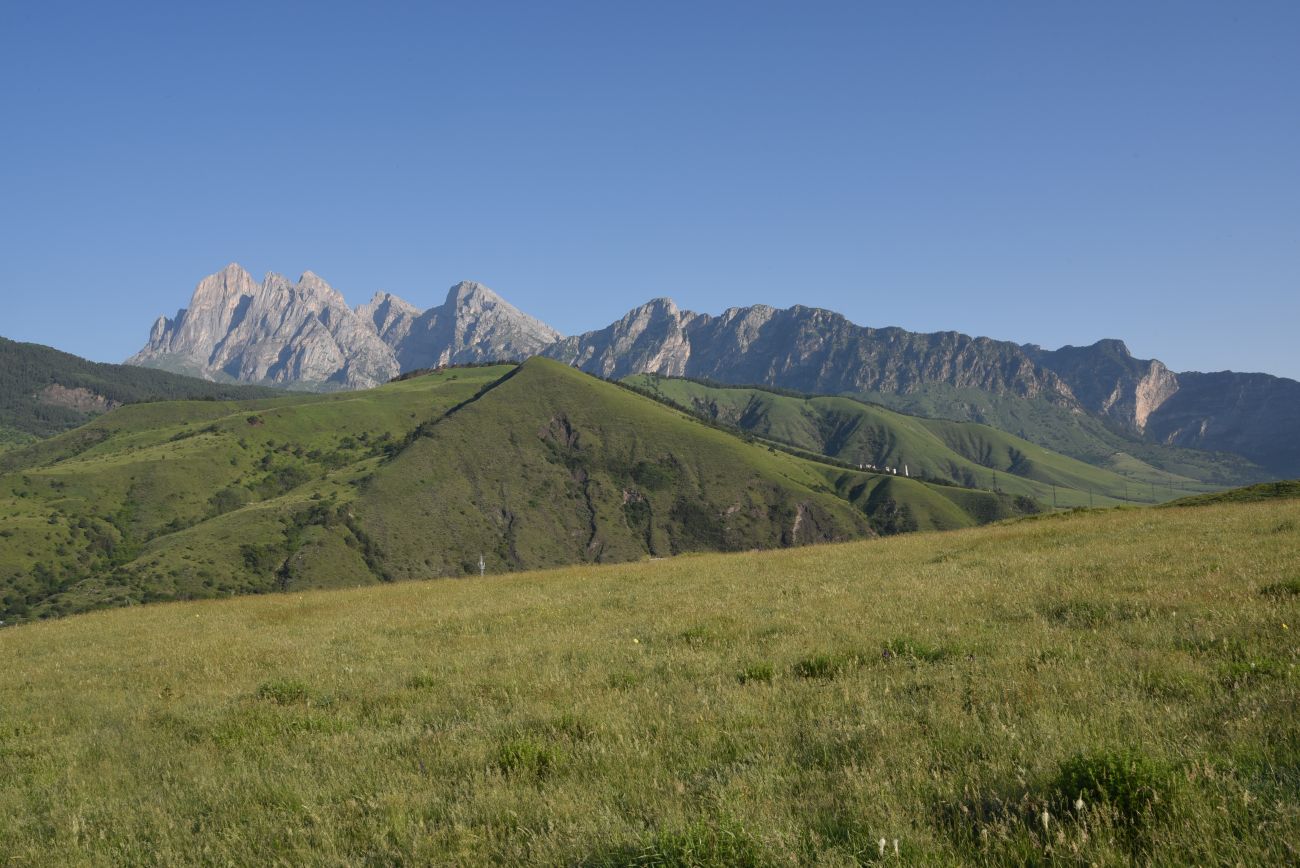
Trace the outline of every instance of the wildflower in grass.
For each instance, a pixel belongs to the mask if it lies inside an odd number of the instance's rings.
[[[1044,809],[1041,816],[1041,822],[1045,833],[1049,831],[1050,815],[1047,809]]]
[[[879,855],[883,858],[885,854],[887,842],[885,838],[882,837],[878,842],[879,850]]]

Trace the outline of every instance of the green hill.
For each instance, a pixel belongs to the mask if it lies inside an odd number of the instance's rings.
[[[1091,511],[944,534],[436,582],[122,609],[0,631],[0,840],[10,864],[280,864],[809,865],[1292,864],[1300,829],[1300,723],[1295,632],[1300,615],[1300,500],[1185,508]]]
[[[55,434],[77,426],[115,406],[145,401],[246,399],[277,394],[276,390],[256,387],[222,384],[134,366],[97,363],[38,344],[22,343],[0,338],[0,448]]]
[[[1300,498],[1300,480],[1284,480],[1275,482],[1264,483],[1218,492],[1183,498],[1166,505],[1173,506],[1198,506],[1228,503],[1238,503]]]
[[[857,393],[854,397],[904,413],[930,418],[980,423],[1007,432],[1056,452],[1100,467],[1115,470],[1143,482],[1160,484],[1172,477],[1198,480],[1215,486],[1238,485],[1268,478],[1274,474],[1238,454],[1184,448],[1142,440],[1115,430],[1095,416],[1070,410],[1045,400],[976,389],[964,389],[941,383],[917,384],[905,394],[877,391]]]
[[[691,380],[636,374],[625,382],[675,405],[749,433],[853,464],[889,468],[916,476],[947,479],[969,487],[992,488],[1064,507],[1160,502],[1189,491],[1205,491],[1209,486],[1196,480],[1155,470],[1119,455],[1114,461],[1125,475],[1049,451],[1043,447],[986,425],[909,416],[849,398],[800,396],[757,388],[709,385]]]
[[[248,402],[196,401],[128,405],[65,434],[0,454],[0,619],[28,619],[118,605],[476,573],[480,557],[491,572],[582,562],[617,561],[690,552],[779,547],[915,530],[966,527],[1038,509],[1025,498],[847,470],[748,442],[642,396],[543,358],[520,365],[449,369],[367,391],[321,395],[294,394]]]

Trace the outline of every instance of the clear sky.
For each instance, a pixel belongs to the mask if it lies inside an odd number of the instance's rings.
[[[827,306],[865,325],[960,331],[1052,346],[1115,337],[1179,370],[1254,369],[1300,378],[1300,2],[1208,2],[704,2],[216,3],[42,2],[0,3],[0,334],[117,362],[145,343],[152,319],[186,305],[196,282],[233,259],[255,273],[317,271],[357,305],[382,288],[427,307],[459,279],[477,279],[568,334],[603,326],[653,295],[708,313],[750,303]]]

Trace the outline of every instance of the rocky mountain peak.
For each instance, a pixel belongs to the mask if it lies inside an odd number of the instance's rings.
[[[473,281],[462,281],[450,287],[444,303],[452,306],[479,302],[502,301],[501,297],[483,284]]]
[[[1145,431],[1149,418],[1179,390],[1178,377],[1157,360],[1135,359],[1124,342],[1117,339],[1102,339],[1089,346],[1077,347],[1068,345],[1053,351],[1046,351],[1034,345],[1025,346],[1025,350],[1031,358],[1069,383],[1075,395],[1088,410],[1140,434]]]
[[[178,370],[210,378],[325,388],[359,388],[380,384],[405,369],[446,364],[527,358],[559,338],[559,332],[519,311],[486,286],[466,280],[450,288],[445,304],[423,311],[394,295],[378,291],[369,302],[351,310],[340,292],[314,271],[304,271],[296,283],[279,273],[269,272],[260,285],[234,263],[198,283],[190,309],[179,311],[175,319],[159,318],[152,327],[148,344],[129,362]]]
[[[1119,339],[1111,338],[1099,340],[1093,344],[1093,349],[1102,352],[1125,358],[1132,358],[1132,354],[1124,341]]]
[[[306,271],[296,284],[276,272],[269,272],[260,285],[235,263],[199,282],[189,308],[179,311],[175,319],[156,321],[148,344],[127,362],[163,368],[219,380],[232,379],[249,382],[361,388],[386,381],[398,372],[395,358],[373,329],[347,308],[342,296],[318,275]]]
[[[347,307],[344,297],[326,281],[314,272],[308,270],[301,275],[295,287],[301,293],[315,297],[332,306],[338,306]]]
[[[539,353],[561,336],[556,330],[519,310],[485,285],[472,281],[462,281],[449,288],[444,304],[426,310],[413,320],[403,335],[397,328],[383,335],[396,351],[398,360],[404,370],[451,364],[500,360],[520,360]]]
[[[413,312],[418,314],[420,309],[398,296],[385,291],[376,291],[369,302],[358,307],[358,310],[365,309],[376,309],[383,306],[388,306]]]
[[[249,273],[236,263],[230,263],[219,271],[204,278],[196,287],[191,299],[190,310],[207,305],[222,306],[241,296],[255,293],[257,285]]]
[[[272,293],[273,292],[286,293],[293,289],[294,285],[287,277],[280,273],[268,271],[264,276],[261,286],[262,294]]]
[[[356,314],[371,325],[379,336],[390,348],[395,347],[405,340],[409,333],[412,325],[421,312],[418,308],[397,296],[387,292],[376,292],[369,303],[358,306]]]
[[[675,315],[681,312],[673,299],[669,297],[655,297],[639,307],[638,310],[645,310],[659,312],[670,315]]]
[[[638,330],[643,330],[653,323],[670,322],[677,322],[683,318],[683,313],[672,299],[668,297],[656,297],[630,310],[617,324],[626,329],[630,328]]]
[[[217,272],[209,277],[209,279],[214,278],[227,282],[252,282],[252,278],[249,272],[238,263],[232,261]]]

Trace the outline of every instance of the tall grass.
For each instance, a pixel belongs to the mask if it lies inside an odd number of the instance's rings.
[[[8,864],[555,864],[559,865],[996,864],[1294,864],[1300,839],[1300,713],[1296,680],[1300,502],[1056,516],[975,530],[773,552],[687,557],[636,564],[115,610],[0,631],[0,845]]]

